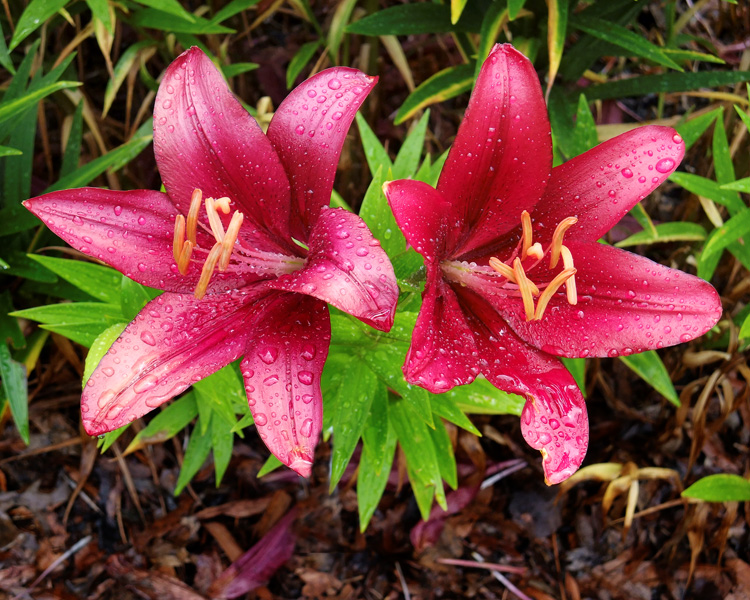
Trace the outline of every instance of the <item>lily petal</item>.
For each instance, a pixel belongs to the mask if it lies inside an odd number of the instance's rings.
[[[249,404],[259,435],[271,452],[285,464],[304,477],[310,477],[315,449],[322,425],[322,399],[320,387],[320,378],[327,355],[330,341],[330,322],[326,304],[308,296],[284,293],[271,295],[265,302],[246,345],[244,358],[241,364]]]
[[[281,160],[291,185],[292,208],[291,221],[292,236],[305,242],[322,207],[329,204],[335,174],[340,155],[347,133],[357,111],[377,81],[377,77],[370,77],[355,69],[336,67],[321,72],[302,83],[289,94],[276,111],[267,131],[267,135]]]
[[[544,190],[552,168],[552,154],[549,122],[539,80],[530,62],[511,45],[496,45],[481,70],[464,117],[441,174],[437,188],[452,205],[453,217],[449,222],[458,224],[451,230],[448,244],[451,258],[470,259],[472,252],[493,242],[517,226],[523,209],[531,212]]]
[[[182,54],[167,68],[156,98],[154,113],[154,149],[158,167],[168,193],[182,214],[188,214],[193,189],[200,189],[205,197],[230,197],[230,215],[220,215],[226,227],[234,210],[241,209],[246,216],[239,237],[257,250],[279,251],[278,238],[289,239],[289,186],[284,169],[271,144],[258,125],[230,91],[222,76],[207,56],[196,46]],[[206,224],[205,212],[201,211],[201,221]]]
[[[93,188],[80,188],[50,193],[25,201],[24,206],[36,215],[57,235],[74,248],[86,254],[97,258],[141,284],[176,293],[193,293],[201,274],[201,264],[191,265],[186,275],[180,274],[174,260],[172,248],[175,216],[180,213],[166,194],[151,190],[115,191]],[[264,279],[273,275],[267,268],[264,272],[260,260],[257,265],[249,263],[232,263],[224,273],[214,273],[208,288],[209,294],[242,287],[253,281]],[[214,242],[213,238],[199,228],[196,236],[201,247],[195,250],[193,260],[202,262]]]
[[[721,301],[714,288],[704,280],[619,249],[599,243],[565,241],[575,259],[578,305],[569,305],[563,290],[554,295],[541,320],[526,322],[520,303],[498,303],[497,309],[520,337],[543,351],[560,356],[572,357],[625,355],[687,342],[703,334],[716,324],[722,314]]]
[[[425,183],[414,180],[399,180],[386,183],[382,188],[398,225],[404,234],[408,243],[429,262],[435,261],[444,254],[444,247],[448,232],[446,219],[449,215],[451,207],[440,192]]]
[[[471,383],[479,373],[480,356],[466,317],[451,286],[440,277],[428,273],[428,281],[423,298],[423,303],[412,336],[412,340],[403,369],[406,380],[413,384],[417,384],[434,393],[444,392],[458,385]]]
[[[342,209],[324,209],[311,231],[307,262],[304,268],[268,284],[271,288],[310,295],[331,304],[379,330],[388,331],[392,325],[399,292],[392,267],[385,252],[360,217]]]
[[[165,293],[148,303],[124,331],[101,361],[84,387],[81,408],[83,425],[89,435],[99,435],[118,428],[142,416],[183,391],[193,383],[210,375],[240,357],[246,345],[247,329],[243,327],[248,305],[254,297],[250,294],[233,296],[228,295],[208,296],[199,302],[189,295]]]
[[[684,157],[685,146],[681,138],[671,127],[657,126],[644,126],[620,135],[553,169],[543,197],[536,206],[533,214],[535,235],[543,242],[549,241],[558,223],[568,216],[578,217],[578,223],[569,229],[565,236],[566,240],[596,241],[608,231],[636,204],[667,179]]]
[[[463,305],[468,308],[467,317],[475,335],[476,345],[483,359],[482,372],[490,382],[501,390],[522,395],[527,398],[521,417],[521,428],[524,438],[531,447],[541,451],[547,485],[559,483],[572,475],[581,465],[588,447],[588,419],[584,400],[578,387],[570,373],[556,358],[534,348],[515,335],[502,318],[485,302],[471,291],[464,290],[461,295]]]

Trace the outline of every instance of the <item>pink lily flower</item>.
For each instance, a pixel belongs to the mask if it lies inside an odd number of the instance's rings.
[[[672,128],[651,126],[633,130],[553,169],[550,128],[539,80],[530,62],[509,45],[497,45],[482,67],[465,115],[436,187],[407,179],[386,183],[383,189],[406,240],[425,258],[426,284],[422,304],[404,367],[405,379],[436,393],[470,382],[481,373],[499,389],[526,396],[520,427],[527,442],[542,453],[546,481],[549,485],[566,479],[581,465],[588,445],[588,422],[583,398],[573,379],[557,357],[614,357],[685,342],[706,333],[721,317],[721,303],[714,289],[707,282],[597,241],[633,206],[666,179],[684,156],[684,143]]]
[[[88,188],[54,192],[23,203],[71,246],[116,268],[139,283],[166,291],[139,312],[101,361],[83,390],[81,411],[84,427],[90,435],[102,434],[133,421],[243,355],[241,367],[250,408],[260,436],[273,454],[299,474],[309,476],[322,421],[320,378],[330,343],[328,303],[385,332],[392,324],[399,290],[388,258],[363,221],[348,211],[327,208],[340,153],[351,121],[377,79],[350,68],[332,68],[314,76],[295,89],[280,106],[265,134],[232,94],[218,70],[199,48],[190,48],[169,65],[160,86],[154,109],[154,150],[166,193],[148,190],[122,192]]]

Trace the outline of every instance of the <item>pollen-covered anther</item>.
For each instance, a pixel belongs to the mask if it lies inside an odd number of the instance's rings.
[[[212,233],[217,242],[220,243],[223,241],[225,234],[221,219],[217,211],[214,199],[209,197],[204,200],[207,215]]]
[[[179,263],[180,257],[182,253],[185,242],[185,237],[186,223],[184,215],[177,215],[175,222],[175,227],[173,239],[173,256],[176,263]]]
[[[550,268],[554,268],[557,264],[559,260],[565,232],[573,225],[577,223],[578,219],[575,217],[567,217],[558,224],[554,232],[550,248]]]
[[[193,247],[197,246],[197,227],[198,217],[202,200],[202,193],[200,189],[194,189],[191,198],[191,202],[187,218],[186,231],[187,239],[192,243]]]
[[[527,256],[532,257],[540,261],[544,254],[544,251],[541,244],[538,241],[529,248],[527,252]]]
[[[566,293],[569,304],[573,305],[577,305],[577,289],[574,277],[571,276],[566,282]],[[561,254],[563,261],[564,270],[571,270],[575,273],[572,254],[566,246],[561,245]]]
[[[219,210],[225,215],[229,214],[230,210],[230,199],[227,197],[222,197],[214,200],[214,206],[219,212]]]
[[[222,251],[219,263],[219,271],[224,272],[228,266],[233,249],[238,237],[241,226],[243,222],[244,216],[241,212],[237,211],[233,214],[222,243]]]
[[[179,272],[183,275],[187,274],[190,263],[190,259],[192,255],[193,248],[193,244],[187,239],[182,246],[182,250],[177,260],[177,265]]]
[[[524,209],[521,216],[522,230],[522,246],[521,259],[524,260],[527,258],[530,247],[531,248],[533,241],[533,234],[530,213]]]

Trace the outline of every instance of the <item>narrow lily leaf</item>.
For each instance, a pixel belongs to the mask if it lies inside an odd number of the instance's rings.
[[[26,342],[18,323],[17,319],[12,316],[14,309],[10,292],[6,290],[0,293],[0,341],[7,342],[9,339],[15,349],[19,349],[25,346]]]
[[[569,4],[568,0],[547,0],[548,12],[548,29],[547,38],[549,58],[549,68],[547,88],[549,90],[552,86],[555,79],[561,62],[566,35],[568,20],[568,8]]]
[[[207,433],[209,424],[205,422],[203,416],[208,416],[213,413],[220,417],[222,424],[228,432],[236,422],[234,406],[247,403],[242,382],[234,368],[230,365],[223,368],[212,375],[194,384],[193,389],[196,396],[196,400],[201,418],[202,433]],[[216,421],[216,415],[212,420]]]
[[[9,347],[4,340],[0,340],[0,376],[2,380],[2,391],[9,404],[14,421],[23,441],[28,445],[29,439],[28,406],[26,370],[23,365],[15,361],[11,356]]]
[[[15,75],[16,71],[11,57],[10,56],[5,40],[2,27],[2,23],[0,21],[0,64],[13,75]]]
[[[72,121],[64,151],[62,163],[60,170],[60,177],[65,177],[77,169],[80,158],[80,152],[82,139],[83,113],[84,101],[80,100],[76,108]]]
[[[479,70],[484,61],[489,55],[491,50],[495,43],[502,28],[511,18],[509,14],[509,4],[504,0],[494,0],[485,13],[482,23],[480,34],[480,40],[478,45],[475,72],[475,79],[479,74]]]
[[[504,392],[497,389],[484,378],[478,378],[471,385],[458,386],[449,391],[445,395],[452,399],[461,410],[469,414],[507,414],[520,415],[526,400],[520,396]]]
[[[526,0],[508,0],[508,8],[510,20],[513,20],[517,17],[524,5]]]
[[[246,62],[240,62],[227,65],[222,65],[221,69],[224,75],[228,79],[258,69],[260,65],[256,63]]]
[[[734,193],[722,189],[720,185],[714,181],[691,173],[681,172],[674,172],[669,177],[670,180],[694,194],[708,198],[716,203],[729,208],[731,212],[735,214],[743,209],[744,205]]]
[[[389,425],[388,409],[389,403],[388,394],[384,394],[375,393],[370,406],[370,412],[362,432],[362,436],[363,446],[368,446],[372,457],[377,464],[383,463],[388,459],[386,450],[389,437],[393,432]],[[390,460],[393,458],[391,453]],[[390,470],[390,462],[388,467]]]
[[[10,251],[4,257],[7,266],[3,270],[5,275],[16,275],[36,282],[53,284],[57,281],[57,277],[53,274],[26,255],[20,252],[14,251]]]
[[[585,95],[581,94],[579,97],[576,115],[576,122],[572,140],[571,148],[572,156],[577,156],[589,150],[599,143],[595,122]]]
[[[179,495],[197,473],[207,459],[211,449],[212,441],[211,432],[201,433],[199,424],[198,422],[191,433],[174,493],[175,496]]]
[[[451,0],[451,22],[454,26],[456,24],[461,16],[465,6],[468,0]]]
[[[129,424],[122,427],[109,432],[103,435],[98,437],[97,442],[97,446],[100,452],[103,453],[107,451],[128,428]]]
[[[360,531],[364,532],[377,507],[385,489],[391,470],[397,439],[395,432],[392,427],[386,427],[386,439],[380,448],[364,442],[359,464],[357,483],[357,501],[360,525]]]
[[[27,37],[43,24],[68,3],[68,0],[32,0],[24,10],[17,22],[15,28],[9,47],[10,51],[15,48]]]
[[[20,64],[15,75],[11,80],[3,97],[3,103],[19,98],[26,89],[30,76],[32,67],[41,42],[38,38],[30,46]]]
[[[378,168],[369,186],[362,203],[360,215],[372,232],[374,237],[379,240],[383,248],[390,257],[392,257],[405,250],[406,242],[402,232],[399,228],[385,198],[382,187],[386,180],[384,169]]]
[[[393,178],[405,178],[413,176],[418,167],[422,153],[426,131],[430,113],[428,109],[408,134],[393,164]]]
[[[126,320],[132,320],[147,303],[160,293],[160,291],[148,288],[134,281],[123,275],[121,283],[121,298],[120,303],[122,313]]]
[[[430,394],[430,400],[431,408],[435,414],[477,436],[481,436],[480,432],[473,424],[466,415],[457,405],[455,401],[450,394]]]
[[[370,413],[370,407],[376,394],[387,398],[387,390],[365,363],[356,360],[350,370],[350,379],[348,385],[340,389],[335,403],[336,407],[333,420],[334,442],[329,489],[332,491],[339,482],[360,438]]]
[[[726,131],[722,118],[717,118],[715,122],[712,143],[713,156],[716,180],[720,185],[730,183],[735,180],[735,173],[730,152]],[[734,192],[735,204],[742,203],[738,195]]]
[[[86,357],[82,383],[84,386],[103,357],[128,324],[123,322],[115,324],[104,330],[93,342]]]
[[[626,51],[628,55],[638,56],[679,71],[683,71],[682,67],[662,51],[663,49],[651,43],[638,34],[610,21],[579,15],[570,21],[572,26],[608,43],[613,44]]]
[[[135,0],[140,4],[156,9],[163,12],[168,13],[185,20],[189,22],[195,22],[195,16],[183,8],[181,4],[176,0]]]
[[[0,146],[0,157],[11,156],[18,156],[24,154],[21,150],[5,146]]]
[[[566,358],[561,358],[561,360],[565,366],[574,378],[584,398],[586,397],[585,374],[585,359],[579,358],[572,359]]]
[[[8,127],[10,131],[9,144],[19,150],[20,154],[13,156],[9,156],[3,161],[4,175],[3,187],[4,195],[4,215],[7,219],[0,222],[14,227],[21,231],[35,226],[36,222],[30,220],[19,203],[30,195],[33,166],[34,151],[37,129],[37,117],[36,110],[29,108],[15,119]]]
[[[727,64],[721,58],[713,55],[689,50],[664,48],[663,50],[664,54],[676,61],[694,61],[692,60],[707,62],[717,64]]]
[[[707,232],[700,224],[688,222],[670,222],[658,224],[654,226],[654,231],[645,230],[632,235],[614,245],[621,248],[634,246],[641,244],[649,244],[666,242],[685,241],[703,241],[707,237]]]
[[[39,326],[45,330],[57,333],[85,347],[90,347],[95,341],[108,327],[108,322],[97,321],[99,322],[76,323],[74,324],[66,323],[62,324],[54,323],[43,324]]]
[[[259,3],[261,0],[233,0],[218,11],[210,20],[213,23],[220,23],[239,13],[244,11]]]
[[[427,430],[435,449],[436,457],[441,477],[445,480],[451,488],[455,490],[458,484],[456,462],[450,438],[443,423],[439,419],[434,429]]]
[[[110,17],[109,4],[108,0],[86,0],[86,3],[92,13],[93,17],[99,20],[110,34],[114,32],[112,20]]]
[[[371,36],[388,35],[410,35],[424,33],[444,33],[454,31],[466,31],[463,19],[454,25],[451,21],[451,10],[449,6],[432,3],[414,3],[390,7],[376,12],[361,19],[347,26],[345,32]],[[472,27],[475,32],[478,28]]]
[[[739,180],[721,185],[720,188],[723,190],[728,190],[737,191],[745,193],[750,193],[750,178],[745,178]]]
[[[262,467],[258,472],[256,476],[259,479],[282,466],[284,465],[277,457],[271,454],[266,461]]]
[[[138,432],[133,440],[126,449],[124,454],[128,454],[138,450],[149,444],[161,443],[173,437],[187,426],[198,414],[197,404],[193,393],[187,393],[167,406],[151,420],[145,428]]]
[[[31,308],[14,312],[12,316],[29,319],[46,324],[70,324],[105,323],[109,325],[123,321],[122,313],[119,305],[94,302],[83,302],[79,303],[61,303]]]
[[[750,481],[738,475],[730,474],[715,474],[703,478],[697,481],[682,492],[681,497],[694,498],[710,502],[743,502],[750,501]]]
[[[427,520],[431,511],[436,488],[435,484],[425,484],[421,482],[415,472],[407,462],[407,473],[415,498],[418,507],[423,521]]]
[[[208,34],[235,33],[235,30],[209,21],[200,17],[192,16],[192,20],[185,19],[172,14],[151,8],[147,8],[139,11],[135,11],[129,19],[131,24],[141,27],[155,29],[173,33]]]
[[[355,117],[362,142],[366,160],[372,176],[376,176],[378,169],[382,167],[383,173],[383,178],[392,169],[393,165],[387,152],[376,135],[369,126],[363,116],[358,112]],[[372,222],[367,224],[372,227]]]
[[[586,88],[586,95],[589,100],[595,100],[647,95],[648,94],[687,91],[703,88],[714,88],[726,85],[733,85],[750,80],[750,71],[702,71],[704,72],[673,73],[639,76],[605,83]]]
[[[320,40],[317,40],[303,44],[291,60],[287,69],[286,78],[287,89],[291,89],[300,73],[310,61],[320,46]],[[356,117],[359,118],[359,112]]]
[[[708,128],[715,119],[722,114],[723,109],[720,107],[711,111],[688,120],[676,126],[676,129],[683,139],[687,150],[693,145]]]
[[[228,423],[222,419],[215,416],[212,420],[211,427],[212,446],[216,483],[216,487],[219,487],[231,460],[234,441],[234,433],[230,430],[233,423]]]
[[[29,255],[30,258],[78,288],[103,302],[113,304],[120,304],[121,274],[110,268],[91,263],[51,257],[40,255]]]
[[[621,356],[620,360],[624,363],[640,377],[665,397],[671,403],[676,406],[680,406],[679,398],[672,383],[671,378],[658,354],[654,351],[647,351],[642,353],[629,356]]]
[[[723,226],[712,231],[708,238],[698,261],[698,277],[705,277],[711,270],[707,268],[726,247],[744,235],[746,237],[750,229],[750,209],[745,209],[727,221]]]
[[[114,100],[116,95],[138,57],[139,53],[144,49],[155,45],[155,41],[145,40],[130,45],[122,54],[113,69],[113,76],[108,80],[105,92],[102,113],[102,117],[106,116]]]
[[[734,107],[736,112],[741,118],[746,127],[750,132],[750,115],[742,110],[736,105]],[[750,85],[748,85],[749,90],[747,91],[750,96]],[[721,109],[716,109],[717,112]]]
[[[335,65],[338,63],[338,53],[346,26],[349,22],[357,0],[339,0],[339,3],[334,12],[329,29],[327,41],[328,50]]]
[[[745,339],[750,338],[750,315],[746,316],[743,322],[738,335],[740,339]]]
[[[412,116],[418,111],[432,104],[452,98],[471,89],[474,81],[474,74],[475,66],[473,63],[446,68],[431,77],[418,86],[407,98],[397,112],[394,122],[397,126]]]
[[[34,90],[20,97],[10,101],[0,103],[0,123],[3,123],[15,117],[27,109],[33,106],[42,99],[51,94],[58,91],[82,85],[79,81],[58,81]]]

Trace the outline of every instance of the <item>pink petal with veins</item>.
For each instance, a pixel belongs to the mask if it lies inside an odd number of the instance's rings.
[[[503,302],[488,298],[520,337],[543,351],[560,356],[573,357],[625,355],[687,342],[707,332],[721,318],[722,310],[720,298],[713,287],[704,280],[619,249],[601,244],[565,240],[575,259],[578,304],[568,304],[564,290],[559,291],[550,302],[541,320],[526,322],[520,302]]]
[[[681,162],[685,149],[683,141],[671,127],[646,126],[637,128],[609,140],[555,168],[543,196],[533,213],[535,235],[542,243],[547,243],[558,223],[566,217],[576,216],[579,222],[569,229],[565,236],[565,240],[596,241],[612,228],[631,208],[665,181]]]
[[[201,189],[204,197],[229,197],[232,202],[230,215],[221,215],[225,229],[234,210],[240,210],[246,215],[240,236],[244,242],[256,249],[271,251],[289,248],[279,245],[289,239],[288,227],[290,202],[289,185],[283,167],[273,147],[258,125],[230,91],[222,76],[208,57],[196,46],[182,54],[170,64],[159,87],[154,110],[154,150],[159,170],[168,194],[183,214],[187,214],[194,188]],[[206,225],[205,211],[201,210],[200,219]]]
[[[307,261],[304,268],[270,283],[272,288],[305,294],[318,298],[356,317],[365,323],[380,330],[389,331],[392,325],[399,292],[392,266],[386,254],[360,217],[342,209],[324,209],[311,231]]]
[[[304,477],[310,477],[316,447],[322,425],[322,402],[320,378],[327,355],[330,341],[330,322],[327,307],[324,302],[305,295],[280,293],[269,296],[257,310],[252,335],[248,338],[241,367],[249,404],[259,435],[268,448],[279,460]]]
[[[123,426],[142,416],[180,393],[193,383],[210,375],[238,358],[244,350],[248,333],[244,323],[248,317],[247,312],[253,294],[208,296],[199,302],[189,295],[165,293],[148,303],[128,326],[103,358],[84,387],[81,408],[83,425],[89,435],[98,435]]]
[[[290,183],[292,200],[291,225],[292,237],[306,242],[321,209],[329,204],[337,165],[347,133],[357,111],[377,81],[377,77],[371,77],[353,68],[336,67],[324,71],[306,80],[291,92],[277,109],[269,126],[267,135],[282,162]]]
[[[469,258],[469,254],[495,241],[517,226],[523,209],[531,211],[543,192],[552,168],[552,154],[549,122],[538,78],[530,61],[510,45],[496,45],[481,69],[465,115],[440,177],[437,188],[453,207],[451,222],[456,224],[449,234],[448,246],[451,257]]]

